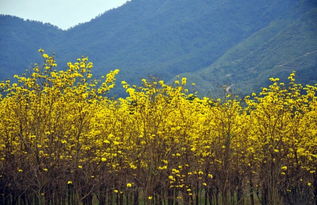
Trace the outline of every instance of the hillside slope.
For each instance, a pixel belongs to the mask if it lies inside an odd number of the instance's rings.
[[[21,73],[25,71],[25,69],[32,67],[35,62],[39,62],[40,60],[37,50],[40,48],[46,48],[49,50],[49,48],[54,47],[57,40],[62,35],[63,31],[49,24],[44,24],[40,22],[25,20],[20,18],[7,15],[0,15],[0,79],[8,78],[17,73]],[[55,49],[50,50],[54,52]]]
[[[88,56],[95,64],[95,73],[100,75],[117,68],[122,69],[118,79],[124,79],[130,83],[137,83],[142,78],[153,76],[170,81],[178,75],[185,75],[201,86],[197,88],[203,93],[220,94],[223,86],[232,85],[236,93],[247,93],[256,87],[264,85],[268,76],[284,76],[292,70],[299,69],[304,72],[299,72],[304,82],[314,82],[317,78],[314,74],[316,70],[316,27],[316,0],[255,0],[251,2],[246,0],[237,1],[225,0],[132,0],[120,7],[107,12],[86,23],[78,25],[66,31],[62,31],[52,25],[28,21],[9,16],[0,16],[0,79],[6,78],[15,73],[20,73],[26,69],[31,67],[33,63],[41,61],[37,52],[38,48],[43,48],[50,54],[55,53],[59,64],[65,66],[67,61],[72,61],[81,56]]]
[[[92,57],[98,68],[103,69],[99,72],[104,72],[104,69],[117,68],[122,70],[121,74],[130,81],[136,82],[139,78],[153,75],[167,80],[180,73],[196,71],[209,65],[222,55],[230,48],[248,37],[253,33],[266,26],[273,20],[279,17],[288,9],[296,6],[296,0],[257,0],[252,3],[244,0],[238,2],[229,0],[217,1],[198,0],[194,1],[188,0],[135,0],[128,3],[118,9],[110,11],[88,23],[77,26],[66,33],[66,38],[58,44],[65,46],[59,51],[69,59],[75,58],[79,55],[87,55]]]
[[[312,8],[300,17],[295,19],[292,17],[280,19],[272,22],[266,27],[255,33],[247,39],[238,44],[229,50],[215,62],[209,66],[196,72],[183,74],[180,76],[187,76],[192,82],[198,82],[198,90],[207,95],[223,95],[224,87],[231,86],[233,93],[243,95],[251,92],[269,83],[268,78],[273,76],[281,78],[285,80],[289,73],[293,71],[297,72],[298,79],[303,83],[317,83],[317,9]]]

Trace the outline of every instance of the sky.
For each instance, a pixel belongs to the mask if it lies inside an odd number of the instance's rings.
[[[119,7],[129,0],[0,0],[0,14],[7,14],[17,16],[26,19],[35,20],[40,21],[46,23],[50,23],[59,27],[63,29],[67,29],[80,23],[86,22],[110,9]]]

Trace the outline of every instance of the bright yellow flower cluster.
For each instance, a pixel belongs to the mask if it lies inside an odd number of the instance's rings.
[[[68,63],[68,70],[57,70],[54,58],[40,50],[45,63],[41,66],[36,65],[30,75],[15,76],[17,82],[12,83],[8,81],[0,83],[2,94],[0,100],[0,172],[1,196],[6,195],[11,198],[22,192],[27,194],[31,197],[58,201],[69,198],[73,204],[85,203],[96,195],[101,204],[111,195],[115,196],[108,200],[124,200],[139,201],[143,195],[148,204],[166,201],[173,202],[212,200],[217,204],[228,204],[233,200],[255,200],[255,193],[260,193],[260,198],[268,204],[280,204],[286,201],[299,199],[309,201],[314,200],[314,190],[316,186],[317,146],[317,86],[295,84],[295,73],[290,74],[290,83],[280,83],[278,78],[271,78],[272,84],[258,93],[241,100],[230,97],[223,100],[208,98],[201,98],[189,93],[185,87],[188,80],[184,78],[170,86],[161,81],[142,80],[142,86],[132,86],[123,80],[122,85],[128,94],[126,98],[110,99],[105,96],[115,85],[115,80],[119,70],[115,70],[106,75],[103,81],[94,80],[91,71],[93,64],[86,58],[79,59],[74,63]]]

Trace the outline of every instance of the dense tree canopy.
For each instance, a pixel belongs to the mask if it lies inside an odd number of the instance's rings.
[[[278,78],[270,78],[272,84],[258,93],[254,93],[244,99],[237,99],[229,95],[224,99],[200,98],[186,89],[186,78],[178,79],[171,85],[159,81],[142,79],[142,86],[129,85],[126,81],[120,82],[128,94],[126,98],[111,99],[106,95],[115,85],[115,80],[119,70],[111,71],[100,80],[94,80],[91,71],[93,64],[86,58],[81,58],[73,63],[68,63],[67,70],[57,70],[55,59],[40,50],[44,61],[44,65],[36,65],[27,75],[15,76],[16,82],[7,81],[0,83],[2,94],[0,100],[0,204],[80,204],[92,204],[96,200],[100,204],[137,204],[143,202],[152,204],[232,204],[315,204],[317,199],[317,108],[316,85],[303,85],[295,83],[295,73],[291,73],[287,83],[280,82]]]

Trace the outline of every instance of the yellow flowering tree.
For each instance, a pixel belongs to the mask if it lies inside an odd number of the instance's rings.
[[[68,63],[66,70],[58,69],[54,58],[40,50],[44,63],[36,66],[26,74],[14,76],[16,80],[0,82],[0,204],[82,204],[91,205],[96,201],[100,204],[231,204],[315,204],[317,199],[317,135],[317,86],[309,85],[304,86],[296,83],[294,73],[290,74],[288,83],[281,82],[276,78],[271,78],[272,84],[259,93],[255,93],[242,99],[228,96],[222,100],[204,97],[200,98],[186,89],[187,79],[183,78],[170,85],[161,80],[143,79],[140,86],[130,85],[124,81],[120,82],[128,95],[123,98],[110,98],[106,95],[115,85],[116,76],[120,70],[111,71],[100,80],[95,79],[92,72],[93,64],[83,57],[72,63]]]

